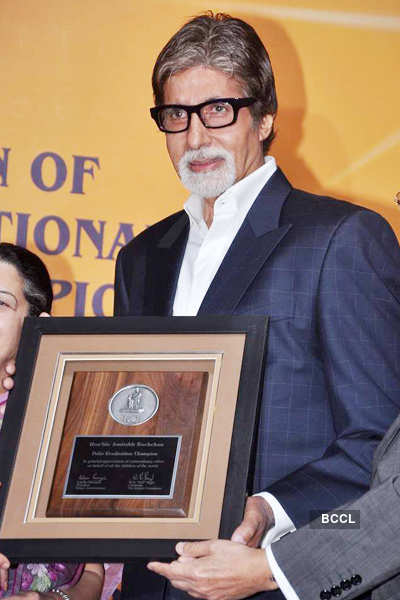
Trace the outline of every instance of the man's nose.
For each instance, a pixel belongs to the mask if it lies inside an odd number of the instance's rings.
[[[203,146],[209,144],[211,140],[210,135],[208,129],[204,126],[199,117],[196,113],[192,113],[191,118],[190,125],[187,131],[187,144],[190,149],[198,149]]]

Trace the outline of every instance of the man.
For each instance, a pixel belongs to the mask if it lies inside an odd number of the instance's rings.
[[[211,581],[213,565],[225,564],[225,578],[243,568],[235,586],[244,596],[276,587],[269,575],[251,584],[241,583],[253,570],[250,565],[264,554],[257,547],[265,529],[268,543],[310,520],[310,510],[326,511],[360,496],[368,487],[373,452],[400,407],[400,374],[396,351],[400,318],[400,252],[395,236],[383,218],[361,207],[293,189],[271,157],[263,155],[273,138],[273,122],[277,107],[273,75],[268,55],[255,31],[245,22],[222,15],[207,14],[193,19],[174,35],[159,55],[152,75],[155,104],[151,115],[165,135],[169,156],[184,185],[192,192],[184,210],[152,226],[121,250],[116,265],[115,314],[124,315],[258,314],[271,316],[263,398],[261,407],[253,492],[263,491],[263,496],[250,497],[243,522],[234,533],[234,542],[215,543],[202,576]],[[135,562],[125,567],[123,598],[180,597],[184,593],[170,588]],[[162,565],[152,563],[152,570],[169,576]],[[197,559],[192,568],[200,569]],[[281,592],[271,592],[276,599]]]

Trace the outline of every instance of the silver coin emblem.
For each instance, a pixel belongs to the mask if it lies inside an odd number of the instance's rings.
[[[124,425],[131,426],[139,425],[147,421],[153,417],[157,411],[159,406],[159,400],[155,391],[148,386],[140,384],[131,384],[117,391],[112,397],[109,402],[109,412],[112,418],[119,423]]]

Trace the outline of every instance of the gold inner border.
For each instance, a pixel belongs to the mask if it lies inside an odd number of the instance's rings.
[[[25,522],[45,521],[56,523],[67,522],[74,523],[86,518],[78,517],[46,517],[46,513],[57,456],[68,407],[68,403],[74,374],[80,371],[100,371],[115,370],[115,363],[118,362],[118,371],[205,371],[209,376],[207,387],[203,418],[196,461],[194,478],[189,508],[189,517],[184,519],[188,522],[197,522],[199,518],[201,498],[203,493],[207,460],[210,445],[212,425],[222,358],[221,354],[209,355],[197,354],[194,361],[192,355],[154,355],[150,358],[146,355],[114,355],[111,361],[108,356],[77,355],[59,354],[53,388],[49,402],[48,417],[42,437],[42,442],[26,516]],[[134,522],[161,522],[179,523],[183,518],[161,517],[109,517],[114,522],[128,520]],[[103,523],[104,517],[92,517],[93,519]]]

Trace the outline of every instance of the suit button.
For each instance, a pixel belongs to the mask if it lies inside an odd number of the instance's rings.
[[[337,597],[341,595],[342,591],[341,587],[339,586],[332,586],[331,591],[332,596]]]
[[[350,580],[346,579],[341,581],[340,585],[342,589],[343,590],[347,590],[351,588],[352,586],[352,582]]]
[[[331,592],[328,590],[322,590],[320,594],[320,599],[323,600],[330,600],[331,598]]]
[[[355,574],[357,575],[352,576],[351,581],[352,585],[358,585],[362,582],[362,578],[359,574]]]

